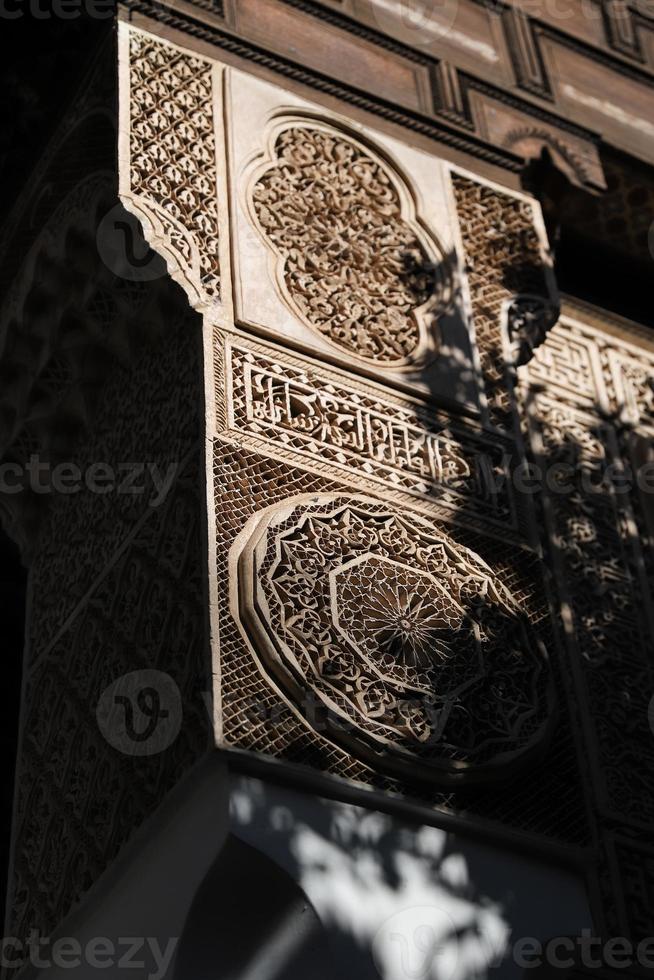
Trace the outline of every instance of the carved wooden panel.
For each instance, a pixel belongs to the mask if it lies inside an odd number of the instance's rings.
[[[604,162],[600,160],[596,145],[583,136],[564,130],[551,119],[536,117],[499,99],[493,99],[485,89],[476,92],[473,88],[469,94],[471,114],[481,136],[493,145],[501,146],[528,160],[539,157],[543,148],[547,147],[557,165],[566,175],[571,182],[583,187],[607,189],[603,170]]]

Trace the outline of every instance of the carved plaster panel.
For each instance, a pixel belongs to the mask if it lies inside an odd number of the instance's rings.
[[[415,364],[435,351],[435,335],[430,328],[433,315],[442,313],[450,300],[451,276],[440,245],[433,236],[425,236],[413,218],[406,187],[402,188],[389,165],[350,135],[335,128],[301,119],[284,121],[270,133],[269,155],[247,190],[250,214],[264,240],[277,256],[276,277],[280,291],[299,317],[338,349],[373,365],[396,367]]]
[[[218,333],[215,346],[216,391],[220,403],[218,431],[220,437],[324,474],[336,474],[357,488],[382,494],[384,498],[406,503],[429,515],[442,516],[444,510],[454,519],[521,539],[523,522],[513,491],[510,468],[516,452],[512,440],[483,432],[473,421],[453,420],[444,413],[427,409],[417,400],[398,396],[372,383],[358,382],[349,375],[262,343]]]
[[[185,288],[192,306],[202,310],[210,309],[220,298],[219,228],[214,100],[219,97],[222,66],[120,22],[119,26],[120,62],[120,194],[123,205],[141,220],[147,241],[167,260],[169,274]]]
[[[606,398],[602,376],[602,370],[598,350],[592,339],[561,324],[554,327],[544,344],[538,349],[529,365],[528,374],[532,385],[553,383],[569,398],[577,403],[596,404],[601,401],[604,405]]]
[[[553,328],[527,367],[520,370],[521,381],[534,389],[539,386],[556,392],[557,399],[611,416],[619,423],[645,432],[654,429],[654,349],[648,336],[648,344],[643,343],[640,330],[624,320],[612,327],[607,321],[606,329],[586,321],[579,315],[568,314]]]
[[[559,304],[545,229],[539,205],[533,199],[479,179],[473,174],[453,170],[452,178],[470,299],[471,315],[485,396],[491,421],[504,430],[512,427],[511,368],[528,360],[557,320]]]
[[[545,475],[564,474],[563,482],[546,479],[545,524],[551,546],[550,558],[557,580],[576,697],[590,735],[587,743],[593,810],[601,846],[597,863],[601,889],[607,896],[606,910],[624,909],[621,921],[611,920],[608,927],[636,940],[652,932],[650,855],[636,846],[615,846],[616,829],[625,841],[647,831],[654,814],[654,754],[651,750],[651,693],[654,683],[651,654],[654,627],[654,566],[651,464],[654,351],[649,332],[605,314],[580,310],[564,317],[520,375],[532,447]]]
[[[515,599],[479,555],[459,545],[441,529],[408,510],[400,512],[372,497],[328,495],[299,495],[255,513],[232,546],[232,609],[263,673],[313,729],[384,772],[437,782],[484,781],[521,765],[543,743],[552,717],[552,686],[546,654]]]
[[[463,308],[460,275],[454,247],[454,217],[447,170],[441,160],[334,115],[280,89],[234,70],[229,71],[226,92],[235,315],[238,322],[323,358],[392,383],[474,408],[477,404],[472,356]]]
[[[654,356],[645,357],[642,351],[634,351],[623,349],[610,349],[607,353],[608,368],[610,373],[610,379],[617,409],[622,422],[646,430],[650,435],[654,429]]]

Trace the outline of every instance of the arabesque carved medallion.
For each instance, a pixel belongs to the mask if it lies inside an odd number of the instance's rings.
[[[267,162],[257,168],[250,184],[250,216],[276,258],[277,281],[287,302],[300,318],[338,348],[358,358],[390,367],[411,363],[435,347],[434,320],[447,304],[450,291],[449,274],[441,246],[417,221],[413,199],[404,180],[389,163],[350,135],[325,125],[295,119],[275,129]]]
[[[311,726],[380,770],[447,782],[482,781],[524,762],[546,736],[552,714],[552,687],[546,654],[512,596],[481,558],[417,515],[399,512],[371,497],[330,495],[296,497],[252,517],[233,549],[238,571],[234,604],[263,672],[278,686]]]

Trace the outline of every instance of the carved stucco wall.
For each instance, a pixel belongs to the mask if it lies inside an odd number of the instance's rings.
[[[45,524],[31,571],[31,646],[26,665],[14,851],[12,935],[25,936],[34,927],[47,936],[111,862],[131,835],[208,745],[209,735],[204,697],[207,687],[203,593],[203,542],[200,500],[201,471],[197,448],[180,460],[180,471],[164,503],[155,509],[146,501],[122,514],[102,505],[97,496],[57,506]],[[103,691],[125,674],[155,668],[172,676],[184,702],[184,724],[179,738],[161,754],[145,757],[126,756],[106,741],[94,714]],[[96,437],[71,457],[81,467],[100,456],[116,469],[129,451],[150,461],[169,460],[169,445],[153,446],[150,426],[139,427],[139,414],[122,413],[124,428],[117,430],[116,421],[135,388],[156,397],[159,384],[170,392],[170,373],[159,374],[166,356],[161,347],[136,362],[132,371],[111,382],[106,393],[108,414],[96,423]],[[185,322],[169,349],[174,373],[188,344],[189,324]],[[187,406],[167,397],[160,405],[162,419],[168,406],[183,411]],[[169,433],[175,429],[175,413],[171,414]]]
[[[208,380],[214,474],[212,534],[216,540],[215,597],[231,594],[231,608],[218,598],[213,609],[218,737],[225,744],[271,754],[386,789],[405,792],[438,806],[574,845],[594,837],[586,822],[588,803],[596,826],[602,827],[600,786],[610,787],[619,812],[635,812],[648,800],[647,778],[634,772],[629,737],[618,765],[602,761],[602,746],[616,743],[601,692],[625,707],[634,687],[646,692],[644,646],[634,633],[647,605],[631,577],[605,607],[602,596],[620,579],[617,543],[645,517],[639,503],[613,525],[614,543],[602,539],[608,564],[591,587],[583,547],[596,548],[584,503],[574,494],[548,510],[550,522],[565,504],[564,530],[553,531],[556,548],[573,563],[565,573],[581,607],[579,625],[591,645],[609,628],[639,667],[618,686],[597,670],[581,684],[583,672],[570,665],[568,649],[549,631],[548,600],[557,611],[560,602],[554,580],[558,559],[544,568],[530,552],[530,505],[500,475],[521,459],[511,437],[515,417],[514,364],[530,359],[532,385],[569,382],[573,405],[562,404],[558,387],[548,415],[548,390],[521,397],[521,414],[553,420],[556,444],[567,448],[574,432],[590,456],[605,452],[592,431],[590,380],[582,375],[576,342],[559,357],[563,324],[550,331],[558,316],[540,216],[533,202],[330,114],[260,80],[213,66],[221,76],[229,157],[221,165],[222,129],[216,140],[223,231],[232,245],[224,254],[222,312],[212,309],[213,368]],[[332,700],[322,727],[306,710],[301,692],[338,691],[407,751],[416,715],[388,725],[388,683],[407,683],[409,666],[385,654],[394,641],[409,650],[424,607],[412,616],[417,583],[401,582],[399,551],[391,558],[369,521],[351,522],[362,493],[390,526],[402,519],[413,528],[399,550],[426,518],[436,539],[452,541],[449,563],[440,567],[441,583],[454,583],[466,547],[520,605],[547,652],[546,670],[558,695],[540,757],[500,790],[439,786],[396,778],[358,724],[352,737],[330,736]],[[599,865],[605,896],[614,888],[624,897],[621,923],[609,927],[644,934],[648,863],[627,858],[636,826],[623,823],[616,837],[604,832]],[[360,573],[356,588],[380,629],[348,634],[347,609],[324,516],[333,505],[337,538],[348,541],[347,568],[374,572],[375,587]],[[619,370],[604,338],[612,397],[624,399],[629,425],[652,398],[635,356]],[[427,409],[426,397],[478,411],[476,420]],[[437,576],[423,592],[435,622],[444,617]],[[495,723],[520,697],[502,701],[502,686],[491,688]],[[370,656],[387,673],[380,689],[360,666]],[[420,347],[420,315],[431,309],[433,339]],[[302,558],[292,563],[286,519],[293,525]],[[581,737],[589,713],[599,728],[590,748]],[[512,681],[526,668],[517,646]],[[648,559],[633,559],[643,587]],[[285,530],[268,556],[273,525]],[[516,729],[503,718],[518,757]],[[325,601],[314,599],[319,582],[325,582]],[[627,792],[624,779],[636,779],[637,793]],[[548,715],[547,698],[541,693],[538,707]],[[302,607],[303,588],[314,600]],[[637,725],[647,724],[644,704]]]
[[[76,492],[3,493],[3,521],[21,544],[29,570],[28,622],[13,837],[11,907],[6,934],[26,939],[32,929],[48,936],[113,860],[134,831],[206,748],[211,735],[203,695],[209,686],[206,637],[203,513],[201,347],[200,325],[179,288],[164,277],[149,282],[120,279],[100,258],[104,216],[117,202],[110,174],[79,178],[31,249],[1,312],[4,386],[2,405],[2,461],[23,468],[33,457],[52,466],[63,463],[85,476],[93,466],[109,467],[114,475],[138,465],[140,477],[125,491],[116,484],[104,493],[93,492],[82,480]],[[184,726],[177,741],[153,757],[126,755],[106,740],[95,717],[102,691],[127,672],[155,668],[170,674],[184,701]],[[175,475],[161,500],[145,477],[151,465]],[[47,175],[57,187],[57,166]]]
[[[588,789],[600,839],[600,877],[606,933],[641,938],[652,935],[654,900],[654,850],[651,845],[651,820],[654,813],[654,753],[650,704],[654,682],[652,659],[653,606],[651,478],[643,464],[651,463],[654,351],[648,336],[622,323],[612,329],[582,314],[563,320],[555,327],[521,376],[523,405],[536,460],[545,467],[558,467],[560,473],[543,502],[548,552],[559,582],[560,615],[564,621],[567,657],[581,724],[589,726],[591,734],[585,748],[590,776]],[[559,479],[564,489],[556,493]]]
[[[207,59],[199,58],[141,32],[131,31],[121,35],[122,46],[119,55],[122,91],[119,149],[120,157],[119,182],[122,201],[143,223],[148,239],[156,241],[168,264],[169,274],[183,285],[194,307],[205,309],[220,298],[220,277],[216,149],[213,117],[214,99],[218,95],[219,75]]]
[[[171,145],[182,151],[174,129],[163,123],[158,101],[162,71],[212,79],[215,104],[226,106],[208,148],[216,153],[223,266],[220,303],[209,304],[176,255],[171,274],[186,284],[190,301],[204,312],[207,341],[213,345],[214,361],[206,364],[211,460],[215,475],[210,532],[216,539],[213,602],[219,736],[226,744],[253,748],[385,786],[394,782],[314,730],[265,670],[239,630],[239,599],[232,594],[231,610],[223,599],[235,582],[257,591],[252,568],[239,574],[234,540],[247,522],[261,534],[262,508],[308,493],[335,494],[346,503],[356,493],[372,493],[385,503],[387,521],[408,507],[415,528],[428,514],[438,541],[451,540],[452,555],[440,567],[436,591],[453,582],[468,546],[475,563],[526,612],[525,628],[543,634],[542,687],[527,744],[540,742],[541,727],[552,738],[547,773],[565,772],[573,794],[575,761],[565,709],[555,716],[547,690],[560,682],[535,560],[520,549],[529,535],[527,513],[505,477],[518,452],[511,437],[488,424],[485,404],[499,398],[510,348],[507,321],[510,304],[523,291],[549,302],[551,293],[542,227],[534,203],[451,171],[445,162],[344,120],[273,86],[184,52],[167,42],[147,40],[123,30],[122,192],[126,205],[138,208],[153,244],[169,257],[176,241],[156,219],[161,209],[180,222],[170,183],[178,174],[173,166],[165,194],[144,185],[140,168],[143,130],[168,160]],[[521,808],[477,789],[475,806],[480,815],[513,811],[513,823],[546,828],[571,841],[584,837],[582,814],[562,822],[565,806],[545,807],[548,778],[534,771]],[[510,741],[505,755],[521,754],[519,727],[501,682],[489,710]],[[530,685],[528,660],[517,641],[505,679]],[[462,802],[442,788],[420,790],[426,798],[457,808]],[[487,601],[489,624],[472,626],[481,640],[499,614],[498,594]],[[429,408],[426,395],[473,413],[469,418]],[[179,111],[205,116],[194,87]],[[490,240],[487,228],[495,221],[507,233]],[[484,675],[483,654],[469,679]],[[491,421],[511,427],[507,412]],[[540,808],[527,798],[531,791],[544,801]],[[471,197],[457,211],[457,193]],[[263,616],[261,643],[270,628]],[[207,175],[214,179],[214,163],[208,162]]]
[[[246,191],[246,204],[265,242],[276,254],[276,277],[287,301],[307,326],[350,355],[385,367],[420,361],[433,346],[431,319],[445,310],[451,296],[451,274],[441,247],[433,235],[421,234],[409,203],[411,198],[392,169],[355,138],[322,123],[299,119],[275,127],[269,135],[269,158],[257,168]]]
[[[486,781],[525,763],[547,736],[553,716],[553,683],[545,651],[516,600],[482,559],[433,523],[364,495],[297,495],[252,516],[232,550],[232,603],[262,673],[270,677],[315,729],[376,769],[399,778],[451,784]]]
[[[533,204],[515,197],[511,198],[497,189],[460,174],[453,174],[453,182],[461,230],[461,241],[470,288],[473,319],[478,347],[484,388],[492,420],[500,426],[511,426],[510,376],[507,367],[508,343],[515,340],[503,330],[503,313],[510,324],[510,312],[517,295],[541,297],[547,305],[549,271],[543,260],[543,244],[538,232]],[[556,320],[544,306],[539,316]]]
[[[274,756],[412,798],[456,815],[574,847],[592,842],[587,803],[600,827],[605,784],[618,800],[620,769],[604,773],[603,736],[582,744],[582,715],[600,712],[604,675],[571,668],[548,603],[557,592],[535,550],[530,505],[505,477],[522,457],[513,437],[513,355],[541,343],[528,371],[556,385],[571,375],[574,404],[552,408],[586,427],[580,441],[593,456],[599,443],[588,435],[595,390],[581,374],[578,341],[556,362],[563,325],[543,339],[552,317],[552,287],[539,213],[533,202],[340,117],[205,57],[121,25],[120,193],[124,204],[141,218],[146,235],[203,318],[209,567],[216,736],[221,744]],[[193,317],[173,325],[165,286],[155,322],[169,324],[159,343],[116,375],[98,432],[113,433],[115,449],[90,441],[81,459],[118,451],[146,431],[158,433],[165,456],[177,431],[179,458],[187,461],[166,509],[129,517],[134,532],[123,539],[107,513],[107,540],[82,561],[84,582],[106,547],[110,568],[67,619],[65,606],[44,607],[37,637],[46,678],[55,677],[57,660],[89,630],[116,670],[158,662],[178,680],[192,713],[181,741],[138,781],[145,791],[135,805],[123,769],[102,779],[122,801],[125,835],[197,752],[202,741],[200,622],[204,605],[196,521],[205,503],[191,500],[202,481],[190,428],[202,392],[199,350],[192,345]],[[409,635],[424,628],[414,597],[417,557],[426,561],[430,641],[449,619],[468,623],[476,644],[463,655],[464,691],[451,682],[432,729],[438,748],[430,757],[444,767],[440,734],[448,725],[448,773],[398,775],[370,736],[371,726],[387,727],[401,757],[416,753],[415,714],[409,708],[393,731],[384,712],[389,686],[434,683],[411,664],[388,654],[388,643],[411,649]],[[20,914],[50,922],[94,879],[122,842],[115,833],[98,854],[82,827],[91,815],[72,814],[79,840],[58,830],[65,792],[53,777],[52,798],[23,796],[16,862]],[[305,668],[326,683],[340,641],[349,653],[337,672],[340,691],[366,718],[345,741],[303,708],[298,664],[288,659],[288,638],[317,654]],[[633,832],[637,802],[616,836],[603,831],[603,881],[622,890],[625,922],[637,933],[646,914],[647,865],[635,871]],[[385,626],[353,636],[331,534],[311,508],[339,505],[334,521],[348,575],[365,564],[386,612]],[[301,537],[310,526],[312,545],[283,581],[286,597],[272,626],[270,528],[280,515],[293,516]],[[45,555],[74,553],[94,520],[81,508],[74,516],[59,502],[47,524]],[[505,744],[487,755],[520,770],[519,778],[493,782],[474,757],[485,739],[469,720],[472,705]],[[633,392],[627,414],[652,402],[634,356],[624,372],[613,366],[607,398]],[[62,729],[33,719],[25,731],[41,735],[40,758],[60,758]],[[494,677],[488,652],[520,608],[502,677]],[[605,594],[594,584],[577,626],[588,642],[609,625],[591,621]],[[610,567],[600,580],[612,583],[616,560],[612,548],[642,516],[639,505],[613,525]],[[474,584],[468,620],[461,601],[445,609],[443,593],[466,580]],[[647,609],[630,570],[614,601]],[[33,575],[51,595],[62,567],[44,559]],[[299,603],[307,576],[321,582],[330,602]],[[589,582],[581,543],[564,572]],[[285,238],[284,225],[305,215],[301,250]],[[283,648],[288,673],[270,669],[267,643]],[[400,337],[403,366],[389,363],[387,339]],[[80,706],[88,695],[93,659],[81,669]],[[366,699],[374,672],[385,672],[379,697]],[[178,660],[159,660],[163,634]],[[639,800],[649,800],[647,776],[639,775]],[[580,542],[593,540],[584,508]],[[562,521],[579,521],[576,496]],[[613,364],[612,341],[603,340],[605,364]],[[73,711],[68,737],[82,743]],[[368,518],[351,521],[365,497]],[[36,860],[44,888],[28,876]],[[154,407],[149,417],[138,416],[145,400]],[[42,677],[35,666],[27,696]],[[346,209],[356,208],[357,221],[345,222]],[[638,558],[639,589],[648,587]],[[465,778],[451,778],[453,758]],[[535,719],[524,729],[521,707]],[[153,595],[144,613],[137,597]],[[511,316],[520,293],[528,300]]]
[[[452,677],[451,696],[435,707],[439,722],[421,727],[410,703],[391,706],[412,716],[393,730],[380,705],[396,683],[415,694],[433,682],[433,664],[398,667],[396,656],[375,652],[374,630],[344,641],[351,662],[339,680],[344,697],[361,711],[359,733],[369,725],[396,740],[400,759],[421,753],[442,773],[433,786],[412,786],[411,793],[455,810],[464,807],[570,841],[584,839],[583,813],[564,818],[567,796],[555,808],[544,804],[561,773],[574,795],[576,765],[566,711],[554,711],[552,692],[561,682],[535,558],[522,548],[529,537],[529,515],[507,477],[518,456],[507,413],[490,425],[486,407],[503,381],[511,340],[507,327],[509,306],[522,291],[549,303],[551,292],[543,232],[534,202],[451,172],[446,162],[324,111],[269,84],[207,60],[219,112],[211,148],[216,150],[222,267],[220,303],[210,304],[188,285],[189,300],[204,313],[207,353],[208,461],[215,471],[209,529],[216,546],[212,585],[217,733],[222,744],[254,749],[384,787],[406,792],[406,781],[387,769],[378,744],[344,745],[303,716],[296,660],[285,679],[266,668],[265,647],[275,633],[270,620],[270,599],[259,593],[269,576],[264,546],[274,505],[282,516],[310,494],[341,502],[335,527],[360,520],[359,542],[340,535],[353,594],[352,564],[374,573],[378,594],[400,625],[396,641],[406,645],[422,614],[412,606],[416,582],[397,584],[417,554],[433,549],[422,578],[430,583],[431,619],[426,630],[446,629],[442,592],[464,581],[485,583],[457,603],[457,629],[475,639]],[[141,129],[161,125],[157,98],[161,66],[187,64],[189,78],[199,72],[197,58],[164,41],[131,40],[123,29],[122,195],[142,213],[176,210],[169,193],[152,199],[128,154],[141,154]],[[303,540],[294,583],[282,572],[289,600],[280,613],[278,639],[282,650],[291,636],[301,649],[320,643],[310,670],[328,675],[336,663],[336,635],[343,637],[345,612],[334,567],[324,565],[328,521],[310,546]],[[498,763],[500,769],[549,748],[548,766],[527,772],[521,806],[479,786]],[[512,631],[507,662],[491,684],[487,644],[499,641],[503,618]],[[330,626],[315,595],[301,612],[300,591],[320,580],[331,597]],[[451,730],[450,761],[427,745],[439,726]],[[470,715],[485,712],[494,735],[483,750],[484,736],[470,727]],[[143,219],[154,246],[171,255],[165,228]],[[487,228],[504,206],[507,234],[502,241],[489,241]],[[529,245],[529,271],[510,280],[526,241]],[[457,213],[456,187],[471,188],[475,200]],[[368,496],[369,520],[352,517],[361,493]],[[319,518],[298,508],[299,536]],[[481,241],[479,284],[469,250]],[[377,664],[361,674],[361,643]],[[501,366],[492,380],[483,369],[490,357]],[[374,538],[379,521],[387,527],[386,538]],[[488,303],[483,292],[501,281]],[[474,788],[447,788],[467,779]],[[437,409],[431,399],[459,410]],[[185,281],[176,263],[171,274]]]

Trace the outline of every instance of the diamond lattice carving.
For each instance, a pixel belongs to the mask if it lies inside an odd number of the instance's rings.
[[[129,30],[129,180],[122,196],[125,204],[142,218],[151,244],[167,258],[171,274],[179,268],[179,278],[194,305],[220,298],[219,238],[215,139],[213,117],[214,92],[211,63],[140,31]]]

